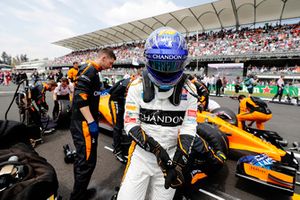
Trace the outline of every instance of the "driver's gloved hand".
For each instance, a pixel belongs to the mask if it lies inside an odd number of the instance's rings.
[[[92,138],[97,138],[97,137],[99,133],[99,128],[97,123],[95,122],[97,121],[92,121],[94,122],[88,123],[88,125],[89,131]]]
[[[151,137],[148,137],[147,143],[149,147],[149,151],[153,153],[156,157],[157,158],[157,162],[162,171],[165,177],[168,169],[172,167],[172,161],[167,152],[160,144]]]
[[[184,182],[184,177],[182,172],[182,168],[178,165],[177,165],[173,168],[171,168],[167,170],[165,177],[165,186],[164,184],[165,189],[169,189],[169,187],[176,189],[182,186],[185,181]]]
[[[181,187],[184,183],[183,168],[187,165],[188,159],[187,155],[178,147],[175,153],[173,161],[173,168],[169,168],[171,169],[167,170],[167,174],[165,177],[165,187],[167,190],[170,186],[171,187],[174,189]]]

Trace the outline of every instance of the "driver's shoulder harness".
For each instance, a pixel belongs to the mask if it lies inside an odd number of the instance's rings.
[[[188,75],[184,74],[183,75],[179,82],[174,86],[174,90],[172,94],[169,98],[170,103],[174,105],[174,106],[178,106],[179,105],[181,100],[182,90],[184,88],[193,96],[197,98],[198,98],[196,93],[187,80],[187,76]],[[154,99],[155,95],[154,84],[150,79],[148,76],[147,71],[143,71],[142,81],[143,87],[143,100],[145,103],[149,103],[150,102]],[[187,84],[187,88],[186,86]]]

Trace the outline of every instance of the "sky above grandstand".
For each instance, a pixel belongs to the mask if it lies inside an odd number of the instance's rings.
[[[55,57],[59,57],[71,52],[68,49],[51,44],[56,41],[116,25],[165,13],[188,7],[189,7],[214,1],[212,0],[112,0],[108,1],[100,0],[97,1],[93,0],[0,0],[0,53],[5,52],[14,57],[18,55],[26,53],[30,59],[45,58],[53,59]]]

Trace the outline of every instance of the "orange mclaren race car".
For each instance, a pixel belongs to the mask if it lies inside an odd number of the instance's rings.
[[[223,133],[226,134],[228,139],[230,152],[242,152],[253,155],[258,154],[266,154],[272,161],[272,165],[267,168],[262,165],[256,165],[248,159],[240,159],[238,163],[236,174],[239,177],[267,185],[285,192],[291,195],[293,194],[297,178],[297,171],[299,168],[299,164],[293,153],[285,151],[283,148],[288,143],[282,139],[276,132],[264,130],[259,130],[251,128],[246,128],[246,130],[242,130],[236,126],[236,118],[233,112],[226,108],[219,108],[212,111],[212,113],[203,111],[197,113],[197,120],[199,123],[204,122],[212,124]]]
[[[287,145],[287,144],[276,132],[264,130],[259,130],[251,128],[244,130],[241,129],[236,126],[236,116],[231,110],[224,108],[218,108],[211,112],[198,111],[197,115],[198,129],[198,134],[209,142],[213,138],[210,138],[210,134],[217,134],[221,132],[222,134],[215,137],[220,143],[219,148],[227,155],[236,152],[243,152],[243,155],[257,155],[249,159],[244,158],[239,160],[236,173],[237,176],[281,190],[289,195],[293,195],[296,182],[297,172],[299,168],[299,164],[293,153],[285,151],[283,147]],[[113,103],[109,103],[109,95],[107,94],[100,97],[99,110],[102,114],[102,118],[99,122],[99,127],[108,130],[112,130],[112,126],[115,118],[114,106]],[[253,159],[259,161],[260,157],[263,157],[271,163],[267,168],[263,165],[258,165],[252,161]],[[197,179],[202,179],[204,176],[200,176],[192,178],[192,183],[196,183]],[[264,159],[260,163],[266,162]],[[215,132],[211,130],[215,128]]]

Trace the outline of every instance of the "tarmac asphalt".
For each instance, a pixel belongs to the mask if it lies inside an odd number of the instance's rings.
[[[220,200],[227,199],[235,200],[240,199],[246,200],[275,199],[281,200],[290,198],[277,191],[268,187],[242,180],[235,176],[236,160],[228,160],[224,168],[213,177],[209,178],[206,182],[191,189],[192,199],[197,200],[216,199]],[[120,182],[125,166],[118,162],[113,155],[111,151],[112,138],[110,135],[100,134],[98,146],[98,152],[97,165],[90,183],[90,187],[97,187],[97,199],[105,200],[110,198],[114,192],[116,186],[119,186]],[[59,188],[58,192],[64,199],[68,199],[73,185],[73,168],[72,164],[66,164],[64,160],[63,145],[68,144],[73,148],[73,142],[69,130],[57,130],[54,134],[44,136],[44,143],[37,146],[36,150],[41,156],[45,157],[48,161],[55,168],[59,182]],[[300,106],[273,104],[268,104],[274,116],[270,121],[266,123],[266,129],[278,132],[283,138],[287,140],[290,144],[295,141],[300,141]],[[5,112],[9,105],[12,99],[15,86],[0,86],[0,120],[4,119]],[[236,112],[238,108],[238,101],[225,97],[210,97],[215,100],[222,106],[227,107]],[[8,115],[8,119],[19,121],[17,106],[13,103],[12,107]],[[47,97],[50,107],[52,111],[53,105],[50,93]],[[298,186],[295,193],[300,194],[300,189]]]

